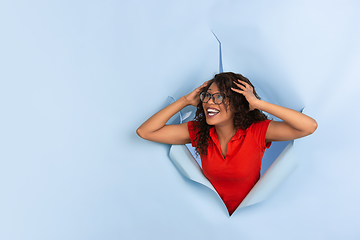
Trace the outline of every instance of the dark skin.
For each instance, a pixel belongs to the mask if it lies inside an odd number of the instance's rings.
[[[260,100],[256,98],[253,92],[253,88],[248,83],[238,80],[235,84],[240,88],[231,90],[244,96],[249,103],[250,110],[257,109],[273,115],[284,121],[270,121],[265,138],[266,143],[273,141],[284,141],[291,140],[303,137],[313,133],[317,127],[316,121],[310,117],[294,110]],[[137,134],[143,138],[152,141],[169,144],[183,144],[190,143],[190,138],[188,130],[187,123],[176,125],[165,125],[170,118],[183,108],[189,105],[196,106],[200,103],[199,93],[202,88],[207,85],[207,81],[190,93],[184,96],[172,104],[161,110],[144,122],[137,130]],[[206,120],[209,125],[214,125],[221,147],[222,154],[225,158],[228,143],[235,134],[237,130],[234,125],[233,120],[234,116],[230,108],[226,109],[224,104],[215,104],[211,98],[207,103],[203,103],[203,107],[206,114]],[[211,94],[219,93],[217,85],[213,82],[207,91]],[[214,114],[211,110],[216,112]]]

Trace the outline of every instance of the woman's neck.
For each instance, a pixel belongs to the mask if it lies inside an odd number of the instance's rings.
[[[229,124],[227,125],[215,126],[216,132],[220,143],[224,142],[228,143],[235,134],[236,132],[236,129],[234,125],[233,124]]]

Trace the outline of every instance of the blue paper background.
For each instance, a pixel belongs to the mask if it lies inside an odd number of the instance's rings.
[[[13,1],[0,2],[0,145],[0,239],[300,239],[358,239],[360,235],[358,228],[360,209],[357,139],[359,131],[355,124],[359,118],[357,96],[359,91],[360,35],[358,28],[360,4],[357,0],[273,1],[103,1]],[[240,72],[262,87],[259,92],[285,106],[296,108],[298,102],[305,105],[305,112],[317,120],[320,125],[315,134],[295,142],[294,148],[299,164],[297,170],[267,201],[238,211],[229,219],[221,200],[210,190],[183,178],[168,158],[169,146],[145,141],[136,136],[135,129],[151,115],[165,105],[168,94],[178,98],[212,77],[218,70],[218,44],[210,29],[222,40],[224,71]]]

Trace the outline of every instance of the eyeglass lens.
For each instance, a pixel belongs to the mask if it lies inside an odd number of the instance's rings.
[[[203,103],[207,103],[210,99],[211,97],[213,101],[216,104],[221,104],[223,100],[223,98],[219,93],[211,94],[207,92],[202,92],[200,95],[200,99]]]

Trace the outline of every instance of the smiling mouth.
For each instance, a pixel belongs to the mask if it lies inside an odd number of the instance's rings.
[[[208,108],[207,111],[207,115],[208,117],[212,117],[218,114],[220,111],[216,109],[212,108]]]

